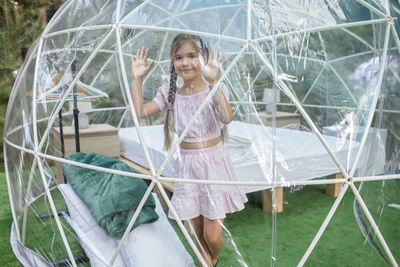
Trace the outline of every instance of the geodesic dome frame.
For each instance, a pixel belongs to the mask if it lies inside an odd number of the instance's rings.
[[[82,81],[107,93],[109,97],[96,104],[90,116],[94,123],[106,122],[120,128],[134,125],[151,174],[121,173],[127,176],[151,181],[141,206],[155,186],[160,192],[173,211],[161,182],[183,182],[179,177],[161,176],[185,135],[221,83],[226,83],[232,96],[230,102],[234,109],[236,120],[245,121],[254,113],[259,124],[262,120],[261,110],[264,105],[262,93],[265,88],[272,88],[274,96],[272,102],[272,136],[258,138],[262,141],[271,140],[272,153],[257,155],[265,163],[271,159],[272,164],[264,166],[266,174],[264,181],[254,180],[229,183],[244,186],[286,187],[319,184],[343,183],[340,193],[311,244],[298,265],[304,264],[332,218],[349,186],[378,238],[389,260],[393,265],[397,264],[377,225],[355,183],[382,180],[387,181],[399,179],[399,136],[395,130],[400,111],[394,100],[399,94],[399,78],[396,72],[398,68],[400,48],[397,4],[384,1],[379,2],[358,0],[353,2],[335,1],[323,3],[293,3],[245,1],[220,1],[216,3],[197,1],[181,1],[169,3],[162,1],[67,1],[54,17],[31,49],[15,83],[7,111],[4,135],[7,182],[14,223],[14,230],[22,252],[25,246],[25,236],[28,230],[30,205],[43,194],[48,199],[47,212],[52,215],[72,265],[76,264],[64,230],[65,226],[60,220],[51,192],[54,173],[53,162],[62,162],[104,172],[114,172],[108,169],[78,163],[61,158],[58,149],[54,147],[52,130],[60,110],[68,124],[71,117],[64,105],[70,96],[75,85]],[[167,83],[170,63],[168,45],[176,33],[196,34],[203,38],[210,47],[220,47],[229,59],[221,73],[221,77],[160,166],[155,166],[145,137],[142,133],[141,126],[161,123],[161,117],[138,121],[131,99],[129,67],[131,52],[143,46],[150,47],[150,58],[155,59],[155,65],[145,80],[144,101],[151,100],[160,84]],[[293,181],[287,179],[275,169],[277,165],[285,165],[288,159],[280,158],[275,149],[277,110],[296,112],[301,118],[302,124],[310,129],[329,155],[343,178],[310,180],[304,179]],[[347,152],[348,161],[338,160],[338,152],[332,148],[323,134],[324,126],[345,126],[338,129],[338,137],[360,146],[355,155]],[[384,139],[381,127],[388,130],[384,167],[379,174],[367,167],[374,164],[374,148],[382,149],[381,144],[367,141],[370,134],[379,140]],[[50,98],[50,92],[54,86],[53,76],[65,72],[60,93]],[[199,253],[184,227],[176,217],[179,226],[198,257]],[[333,42],[345,37],[352,40],[338,44]],[[33,186],[42,185],[39,193],[34,193]],[[72,69],[72,62],[76,62],[76,73]],[[275,97],[280,94],[280,103]]]

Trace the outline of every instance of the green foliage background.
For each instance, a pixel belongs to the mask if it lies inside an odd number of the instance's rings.
[[[65,0],[0,0],[0,7],[1,11],[0,20],[0,127],[1,163],[2,161],[3,129],[6,109],[11,90],[14,82],[13,71],[18,69],[22,65],[26,54],[30,46],[38,37],[48,22],[64,1]]]

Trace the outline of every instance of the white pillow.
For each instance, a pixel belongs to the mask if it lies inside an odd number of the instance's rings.
[[[68,220],[71,226],[77,234],[81,245],[89,259],[91,266],[99,267],[108,266],[116,249],[118,244],[118,241],[108,236],[104,230],[98,225],[90,213],[88,208],[80,198],[78,197],[69,184],[61,184],[58,186],[65,200],[70,216],[70,220]],[[125,266],[121,254],[119,254],[114,265],[115,266],[121,267]]]
[[[163,210],[160,202],[154,192],[153,195],[156,200],[156,211],[160,218],[156,222],[147,224],[142,224],[136,227],[130,234],[121,250],[122,256],[127,266],[140,266],[163,267],[167,266],[182,267],[190,267],[195,266],[192,258],[186,250],[176,233],[169,222],[167,217]]]
[[[178,267],[190,267],[195,266],[193,260],[184,247],[176,233],[170,224],[166,216],[156,195],[153,193],[156,203],[156,208],[159,218],[156,222],[147,224],[142,224],[133,229],[129,235],[118,256],[114,266],[144,267],[142,266],[157,267],[171,266]],[[59,184],[59,188],[64,198],[68,208],[70,216],[69,222],[79,238],[82,246],[90,260],[91,266],[107,266],[119,244],[119,241],[109,237],[101,227],[96,222],[90,213],[88,208],[76,194],[69,184]]]

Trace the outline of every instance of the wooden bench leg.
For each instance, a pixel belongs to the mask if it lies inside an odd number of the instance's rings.
[[[164,210],[168,208],[168,206],[161,193],[157,186],[154,186],[153,188],[153,192],[156,193],[157,196],[160,202],[162,207]],[[168,196],[170,200],[171,198],[171,192],[170,192],[167,190],[165,190],[165,191]]]
[[[56,171],[56,182],[58,186],[58,184],[62,184],[66,181],[64,181],[64,176],[63,171],[61,165],[61,163],[57,161],[55,161]]]
[[[274,188],[275,202],[276,206],[274,208],[273,205],[273,196],[272,191],[271,189],[267,189],[262,191],[262,199],[263,211],[270,212],[274,212],[279,213],[283,211],[283,187],[276,187],[278,188]]]
[[[190,222],[188,221],[184,221],[184,225],[189,234],[192,235],[194,234],[190,226]]]
[[[339,193],[342,183],[338,183],[334,184],[330,184],[326,185],[326,191],[325,189],[326,194],[335,197],[337,197]],[[338,179],[343,178],[343,177],[342,173],[338,173],[336,174],[335,174],[327,176],[327,178],[332,179]]]

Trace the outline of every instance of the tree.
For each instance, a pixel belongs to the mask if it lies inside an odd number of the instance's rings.
[[[8,100],[14,80],[12,72],[21,66],[28,50],[31,45],[37,38],[45,27],[47,23],[64,1],[64,0],[10,0],[0,0],[0,7],[1,11],[0,22],[0,131],[1,139],[0,143],[2,147],[2,137],[5,113]]]

